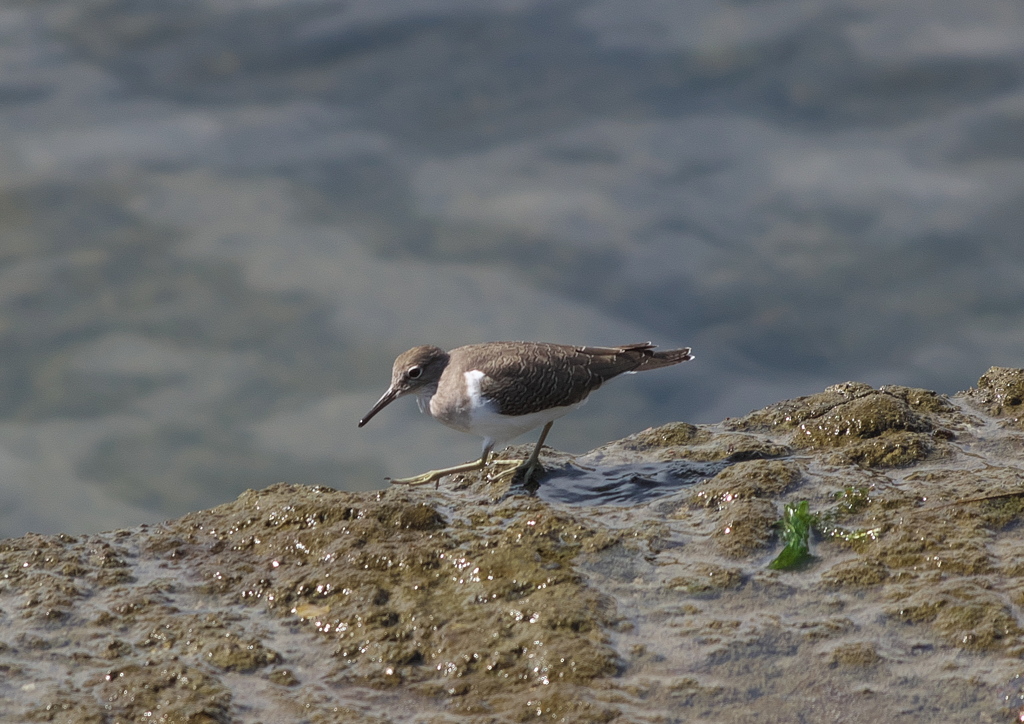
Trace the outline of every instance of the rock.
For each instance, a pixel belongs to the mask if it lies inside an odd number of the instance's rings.
[[[1020,475],[1024,454],[1016,419],[1022,370],[992,369],[975,389],[950,399],[925,390],[847,383],[716,425],[675,424],[649,430],[580,456],[546,455],[548,470],[536,494],[480,473],[443,481],[441,486],[354,493],[282,483],[160,525],[79,537],[30,535],[0,542],[0,669],[5,673],[4,712],[12,721],[351,722],[522,721],[599,722],[696,718],[734,723],[769,714],[777,721],[824,721],[841,709],[846,722],[888,721],[896,710],[908,720],[1002,721],[1001,691],[1019,674],[1024,635],[1020,619],[1024,547],[1017,530],[1024,504]],[[770,571],[783,504],[807,499],[817,522],[813,563],[799,572]],[[899,688],[871,684],[875,677],[900,681]]]

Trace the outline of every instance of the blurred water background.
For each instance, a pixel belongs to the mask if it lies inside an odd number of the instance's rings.
[[[351,489],[382,487],[384,475],[406,475],[478,456],[480,442],[421,417],[408,399],[392,406],[361,431],[355,423],[385,387],[394,355],[416,344],[458,345],[501,338],[604,345],[645,341],[694,347],[695,363],[613,382],[553,429],[550,444],[575,452],[670,419],[708,423],[848,379],[954,391],[970,386],[989,365],[1024,366],[1024,5],[1017,0],[690,0],[9,0],[0,11],[0,534],[93,531],[175,516],[281,480]]]

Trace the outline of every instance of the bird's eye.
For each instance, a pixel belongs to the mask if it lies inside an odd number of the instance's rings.
[[[407,372],[408,378],[413,379],[417,379],[421,376],[422,372],[422,368],[418,366],[412,366]]]

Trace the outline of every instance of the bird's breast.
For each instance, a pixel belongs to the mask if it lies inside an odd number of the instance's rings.
[[[487,406],[487,401],[480,395],[480,380],[483,376],[482,372],[476,371],[466,372],[461,379],[454,376],[447,379],[448,371],[446,370],[438,389],[428,400],[427,407],[431,416],[451,428],[465,432],[474,432],[472,422],[475,414],[479,413],[480,409]]]

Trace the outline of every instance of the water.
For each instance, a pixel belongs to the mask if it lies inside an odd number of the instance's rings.
[[[1019,366],[1024,358],[1022,71],[1024,10],[1015,0],[963,3],[920,0],[891,7],[849,0],[728,5],[607,2],[273,3],[242,0],[100,4],[59,1],[11,6],[0,12],[0,496],[0,534],[92,531],[153,521],[218,503],[280,480],[356,489],[479,456],[479,445],[397,404],[362,431],[355,423],[385,387],[392,357],[415,344],[457,345],[504,338],[610,345],[642,341],[693,346],[698,360],[682,367],[617,380],[553,429],[550,444],[574,453],[671,419],[709,423],[849,379],[922,386],[949,393],[970,386],[990,364]]]
[[[632,463],[589,468],[571,464],[562,469],[542,477],[537,488],[537,496],[546,501],[576,505],[615,505],[628,506],[646,502],[678,492],[684,487],[703,482],[729,466],[729,462],[691,462],[684,459],[661,463]]]

